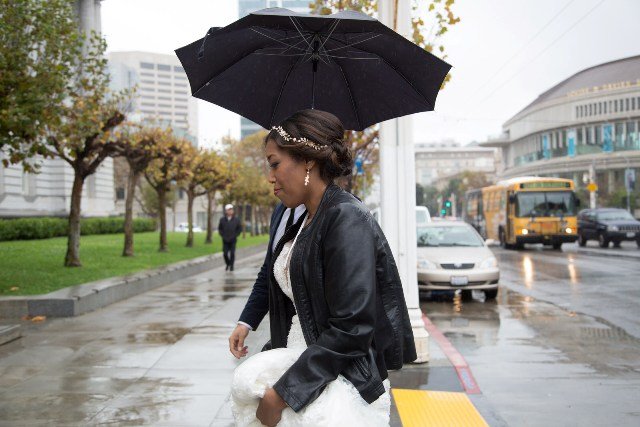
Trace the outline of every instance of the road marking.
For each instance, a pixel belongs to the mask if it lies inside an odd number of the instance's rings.
[[[488,425],[474,406],[466,394],[457,392],[446,392],[422,390],[392,389],[393,395],[400,418],[403,427],[445,426],[488,427]]]
[[[481,394],[480,388],[476,382],[472,373],[466,361],[453,345],[431,321],[423,312],[423,320],[425,327],[432,338],[435,339],[438,344],[454,367],[463,387],[468,394]]]

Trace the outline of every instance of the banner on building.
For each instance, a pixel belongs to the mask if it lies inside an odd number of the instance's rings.
[[[602,152],[609,153],[613,152],[613,124],[606,124],[602,126]]]
[[[576,153],[576,131],[575,129],[571,129],[567,131],[567,155],[570,157],[575,157]]]
[[[549,136],[550,135],[546,134],[542,136],[542,154],[544,159],[550,159],[551,157],[551,153],[549,141]]]

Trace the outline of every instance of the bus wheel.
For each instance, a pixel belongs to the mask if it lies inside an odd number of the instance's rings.
[[[560,242],[556,242],[552,244],[553,249],[556,250],[560,250],[562,245],[562,243]]]
[[[579,246],[583,247],[586,246],[587,242],[587,240],[582,233],[579,233],[578,236],[578,242]]]

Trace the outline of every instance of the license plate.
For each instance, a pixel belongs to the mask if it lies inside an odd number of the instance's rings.
[[[466,276],[452,276],[450,280],[451,285],[459,286],[462,285],[467,285],[468,283],[468,277]]]
[[[635,232],[628,232],[627,231],[626,236],[630,238],[635,237]]]

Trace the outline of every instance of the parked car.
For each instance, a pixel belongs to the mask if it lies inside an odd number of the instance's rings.
[[[599,208],[597,209],[585,209],[579,212],[578,217],[578,242],[580,246],[585,246],[588,240],[597,240],[600,247],[607,248],[612,241],[615,247],[619,247],[622,241],[635,241],[640,249],[640,221],[636,220],[629,212],[623,209],[613,208]]]
[[[431,222],[432,219],[429,211],[427,207],[423,206],[416,206],[416,225],[419,226]],[[381,223],[381,207],[377,207],[370,211],[372,215],[380,225]]]
[[[420,291],[437,290],[462,290],[464,296],[471,296],[471,290],[480,290],[484,291],[486,299],[493,299],[497,295],[500,272],[496,258],[476,230],[470,225],[464,222],[443,220],[426,224],[417,229],[418,286]]]
[[[188,232],[188,223],[179,223],[174,229],[175,232]],[[203,231],[201,227],[197,225],[193,224],[192,228],[193,232],[201,232]]]

